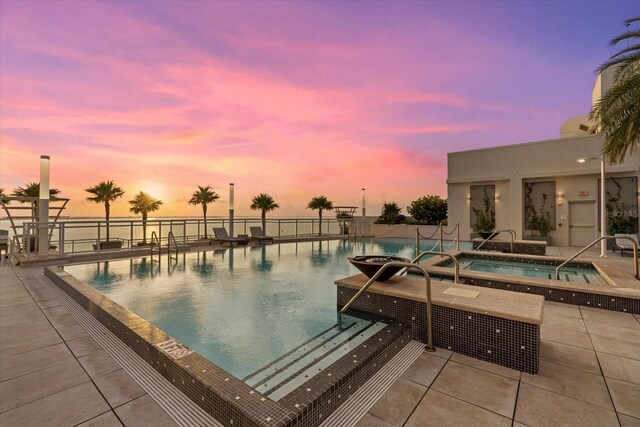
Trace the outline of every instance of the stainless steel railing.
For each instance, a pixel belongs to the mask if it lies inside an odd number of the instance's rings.
[[[633,245],[634,263],[634,275],[637,280],[640,280],[640,277],[638,261],[638,245],[635,240],[630,237],[626,236],[601,236],[595,240],[575,254],[567,259],[556,268],[555,273],[556,280],[559,280],[560,269],[568,263],[576,258],[599,242],[603,240],[619,239],[623,239],[631,241]]]
[[[509,232],[510,236],[510,249],[512,254],[513,252],[513,243],[517,236],[515,230],[511,229],[500,229],[502,230],[497,230],[495,231],[487,238],[476,248],[474,249],[478,250],[488,241],[501,232]]]
[[[454,265],[454,283],[459,283],[459,263],[458,259],[454,256],[450,254],[444,252],[430,251],[422,251],[418,256],[411,261],[412,264],[416,264],[426,255],[437,255],[444,256],[449,258],[453,261]],[[399,272],[400,275],[404,274],[409,268],[405,268]]]
[[[175,251],[175,259],[177,262],[178,258],[178,248],[176,240],[174,235],[172,231],[170,231],[168,235],[167,249],[168,253],[168,258],[169,260],[173,258],[171,254],[171,248],[172,244],[173,244]]]
[[[432,352],[436,350],[433,346],[432,327],[432,313],[431,290],[431,282],[430,277],[426,269],[416,264],[404,262],[390,262],[383,265],[374,276],[369,279],[365,284],[345,305],[338,313],[337,318],[339,329],[343,328],[342,316],[361,295],[383,274],[385,270],[391,267],[399,267],[414,268],[419,270],[424,274],[426,287],[427,323],[427,344],[425,349]]]
[[[151,263],[153,264],[154,259],[153,258],[154,250],[154,246],[156,246],[157,244],[158,250],[158,262],[160,262],[161,254],[161,245],[158,236],[155,231],[152,231],[150,242],[150,255]]]

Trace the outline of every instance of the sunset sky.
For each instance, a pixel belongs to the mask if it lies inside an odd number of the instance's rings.
[[[128,193],[112,207],[112,215],[129,215],[127,200],[142,189],[165,201],[158,215],[199,216],[201,210],[186,203],[196,185],[212,185],[222,197],[209,210],[213,216],[227,213],[228,182],[236,183],[236,214],[249,216],[250,197],[265,191],[282,206],[274,215],[316,215],[304,208],[312,196],[324,194],[337,205],[359,204],[361,187],[367,187],[368,214],[378,214],[382,201],[394,201],[404,207],[412,200],[431,193],[446,197],[446,152],[555,138],[564,119],[589,112],[595,68],[615,51],[607,42],[625,29],[621,21],[639,14],[637,1],[565,1],[333,2],[97,1],[0,1],[0,186],[9,191],[30,181],[38,181],[39,154],[52,156],[51,184],[71,199],[67,215],[102,216],[104,207],[87,202],[84,188],[112,179]]]

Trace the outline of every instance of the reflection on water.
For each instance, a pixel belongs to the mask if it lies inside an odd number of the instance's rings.
[[[151,261],[150,257],[95,264],[67,266],[65,270],[157,326],[236,376],[244,377],[336,323],[336,299],[335,280],[358,273],[347,261],[347,257],[362,254],[385,254],[413,258],[415,251],[413,240],[385,239],[378,241],[339,241],[305,242],[228,249],[180,255],[177,260],[168,258],[166,254]]]

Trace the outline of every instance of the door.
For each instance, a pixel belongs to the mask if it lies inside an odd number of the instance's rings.
[[[569,244],[572,246],[578,246],[583,247],[592,242],[596,237],[596,204],[595,200],[590,202],[569,202],[569,216],[570,238]]]

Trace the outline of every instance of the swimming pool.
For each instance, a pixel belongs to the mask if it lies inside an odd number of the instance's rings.
[[[254,384],[248,377],[282,356],[315,337],[331,331],[336,322],[336,280],[359,272],[346,261],[348,256],[367,254],[392,254],[412,259],[415,253],[414,242],[408,239],[381,239],[363,242],[335,241],[291,243],[194,253],[180,254],[177,261],[168,262],[165,254],[160,264],[144,258],[65,266],[66,271],[166,332],[238,378],[247,378],[249,384]]]
[[[555,280],[555,272],[556,266],[528,261],[512,261],[484,258],[471,258],[463,256],[459,258],[459,264],[460,270],[495,273],[516,276],[550,279]],[[585,284],[604,285],[608,285],[594,268],[569,266],[564,266],[560,272],[560,280]],[[452,266],[450,262],[442,265]]]

